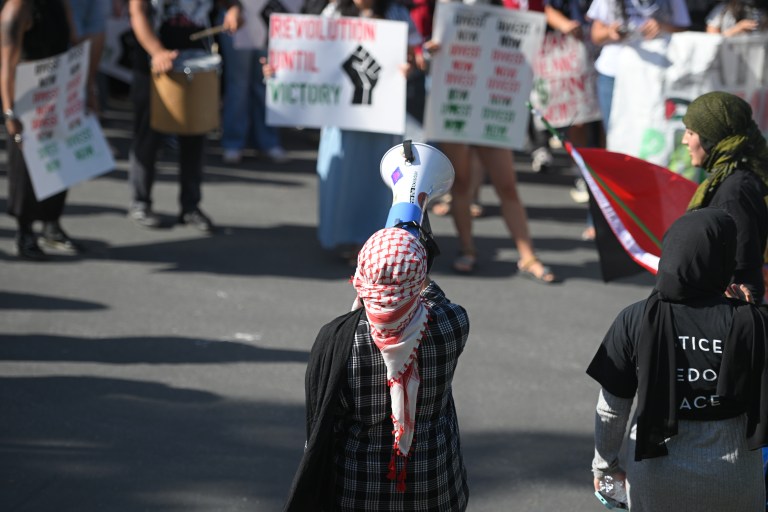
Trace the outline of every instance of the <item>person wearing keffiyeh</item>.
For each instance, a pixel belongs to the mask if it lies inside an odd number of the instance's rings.
[[[765,494],[759,448],[768,445],[768,370],[766,366],[768,317],[763,307],[725,296],[735,264],[737,228],[733,218],[719,208],[703,208],[688,212],[673,223],[664,236],[655,287],[647,299],[626,307],[615,319],[586,372],[601,385],[595,416],[595,450],[592,465],[596,489],[600,478],[610,474],[621,480],[626,475],[630,510],[634,512],[684,510],[700,512],[764,512]],[[619,462],[622,443],[635,399],[636,407],[630,431],[625,473]]]
[[[438,285],[427,276],[428,255],[420,239],[402,228],[384,228],[371,235],[359,253],[355,275],[350,279],[357,295],[352,311],[323,326],[312,348],[306,374],[307,440],[304,455],[293,482],[284,511],[394,511],[419,510],[462,512],[467,508],[469,490],[461,449],[457,415],[452,394],[453,375],[469,334],[469,321],[465,309],[449,301]]]
[[[701,95],[689,105],[683,120],[686,130],[682,143],[687,145],[693,165],[705,168],[708,174],[707,179],[699,185],[688,206],[689,210],[709,206],[724,209],[735,219],[737,231],[736,267],[731,281],[745,284],[758,302],[764,297],[765,287],[762,271],[766,253],[766,243],[768,239],[768,148],[766,141],[752,117],[751,107],[746,101],[732,94],[716,91]]]

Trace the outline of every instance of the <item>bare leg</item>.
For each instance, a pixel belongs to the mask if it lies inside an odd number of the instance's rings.
[[[470,148],[471,158],[471,186],[472,202],[470,206],[470,213],[473,218],[482,216],[483,210],[479,199],[480,189],[484,181],[485,176],[485,172],[476,150],[475,148]]]
[[[100,114],[100,104],[99,93],[96,80],[99,69],[99,64],[101,60],[103,52],[105,40],[105,33],[98,33],[90,36],[89,37],[91,43],[90,56],[87,90],[89,93],[86,99],[91,103],[87,106],[94,112]]]
[[[547,274],[543,264],[537,260],[534,250],[533,243],[529,232],[527,214],[518,193],[516,177],[512,152],[508,149],[489,147],[477,147],[478,154],[486,170],[489,174],[500,200],[502,217],[515,242],[519,255],[518,266],[527,270],[537,278],[547,281],[551,281],[555,278],[551,273]]]
[[[475,255],[475,248],[472,236],[472,220],[470,212],[470,207],[472,200],[472,187],[470,149],[468,145],[459,143],[443,143],[441,148],[453,165],[455,173],[455,177],[451,192],[452,199],[451,206],[451,211],[459,240],[461,254]]]

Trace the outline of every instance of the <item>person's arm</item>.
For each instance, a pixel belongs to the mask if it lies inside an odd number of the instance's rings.
[[[149,12],[150,5],[148,0],[129,0],[129,10],[131,25],[132,29],[137,40],[144,50],[150,55],[151,61],[151,67],[154,72],[162,73],[170,71],[173,66],[173,60],[178,56],[178,52],[174,50],[169,50],[165,48],[156,34],[149,18]]]
[[[619,455],[626,431],[626,427],[630,416],[633,400],[616,396],[601,388],[596,408],[595,423],[595,451],[592,466],[596,491],[598,487],[598,480],[604,476],[610,474],[615,478],[621,480],[625,478],[623,470],[619,467]]]
[[[598,20],[594,20],[591,26],[591,38],[593,43],[598,46],[603,46],[607,44],[620,42],[626,36],[620,32],[621,23],[617,22],[609,24],[604,23]]]
[[[20,61],[24,33],[31,27],[31,14],[27,3],[22,0],[8,0],[0,12],[0,94],[6,129],[11,137],[18,135],[17,142],[21,142],[21,133],[23,128],[16,114],[13,110],[14,106],[16,69]]]
[[[547,23],[551,28],[560,32],[566,35],[570,35],[579,36],[581,32],[581,25],[578,21],[570,19],[557,9],[549,5],[545,5],[544,11]]]
[[[225,3],[226,9],[222,24],[225,31],[232,34],[241,28],[243,24],[243,20],[241,4],[238,0],[232,0]]]

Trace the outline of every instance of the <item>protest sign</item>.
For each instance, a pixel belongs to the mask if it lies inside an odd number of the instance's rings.
[[[275,68],[275,76],[267,81],[267,124],[274,126],[298,126],[311,127],[334,126],[345,129],[379,133],[402,134],[405,129],[405,95],[406,79],[400,68],[407,60],[407,26],[405,22],[363,18],[273,14],[270,18],[268,62]]]
[[[590,57],[589,48],[581,38],[559,32],[548,32],[545,36],[540,52],[533,62],[534,85],[531,94],[531,103],[554,128],[562,128],[599,120],[601,116],[596,93],[596,72],[593,65],[594,59]],[[534,121],[538,130],[545,129],[540,117],[535,116]]]
[[[768,34],[754,34],[725,38],[716,34],[683,32],[666,39],[658,39],[630,45],[622,50],[613,96],[613,104],[620,107],[612,109],[608,133],[608,149],[629,154],[668,168],[695,181],[701,181],[704,172],[691,166],[687,149],[681,142],[685,129],[682,120],[688,104],[703,93],[718,90],[732,93],[745,99],[752,106],[753,116],[763,133],[768,132]]]
[[[233,44],[236,49],[262,49],[267,48],[269,20],[271,13],[299,13],[303,3],[302,0],[240,0],[244,22],[243,26],[233,35]]]
[[[66,52],[54,57],[19,64],[16,73],[14,107],[24,128],[23,154],[37,199],[42,200],[83,181],[113,169],[114,161],[97,119],[85,113],[85,94],[90,43],[86,41]]]
[[[516,149],[521,149],[525,145],[529,114],[527,106],[533,82],[532,62],[538,53],[544,36],[545,19],[542,13],[511,10],[501,7],[439,2],[436,8],[433,39],[440,43],[440,50],[433,56],[431,66],[431,87],[425,113],[425,135],[428,140],[467,143]]]

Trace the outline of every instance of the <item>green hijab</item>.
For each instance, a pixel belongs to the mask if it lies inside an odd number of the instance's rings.
[[[752,109],[748,103],[735,95],[718,91],[701,95],[689,105],[683,121],[686,127],[699,135],[702,145],[708,154],[704,166],[709,176],[696,190],[688,206],[689,210],[706,206],[718,187],[737,167],[752,171],[768,186],[768,145],[752,117]]]

